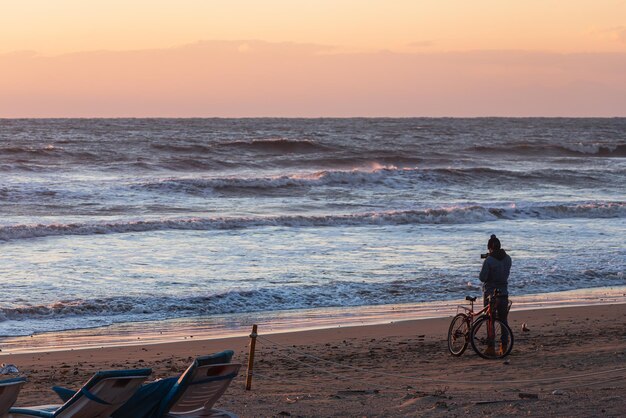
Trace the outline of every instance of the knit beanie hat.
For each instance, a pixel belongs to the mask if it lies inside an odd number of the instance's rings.
[[[496,251],[494,250],[498,250],[501,248],[501,244],[499,239],[497,238],[495,234],[492,234],[488,242],[487,247],[487,248]]]

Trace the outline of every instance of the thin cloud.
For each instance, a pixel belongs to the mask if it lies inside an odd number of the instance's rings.
[[[620,42],[626,43],[626,26],[617,26],[606,29],[593,31],[592,33],[599,35],[602,38]]]
[[[336,46],[308,43],[280,42],[270,42],[259,40],[203,40],[194,43],[186,44],[171,48],[172,50],[183,49],[208,50],[212,49],[216,50],[244,52],[265,53],[281,53],[309,54],[328,53],[336,50]]]
[[[410,47],[421,48],[425,48],[435,46],[435,42],[430,40],[424,40],[422,41],[417,41],[406,44]]]
[[[606,32],[610,35],[610,37],[613,39],[621,42],[626,43],[626,27],[624,26],[619,26],[608,29]]]

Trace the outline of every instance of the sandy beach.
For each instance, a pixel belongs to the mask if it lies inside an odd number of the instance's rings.
[[[515,333],[515,347],[507,360],[488,361],[480,359],[470,348],[458,359],[447,353],[445,338],[450,318],[427,319],[376,325],[273,334],[264,334],[260,328],[256,356],[256,373],[251,391],[244,391],[244,369],[217,405],[245,417],[274,416],[529,416],[623,416],[626,412],[626,304],[528,310],[511,313],[510,324]],[[22,406],[58,402],[50,387],[58,384],[76,389],[97,370],[151,366],[154,379],[181,373],[194,357],[224,349],[233,349],[236,353],[234,360],[246,364],[248,338],[232,338],[211,340],[194,340],[191,336],[187,341],[174,343],[7,355],[2,355],[2,362],[16,364],[28,380],[15,405]],[[521,324],[526,323],[529,331],[522,333]]]

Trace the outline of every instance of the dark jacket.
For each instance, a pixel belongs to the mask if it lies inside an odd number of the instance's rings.
[[[508,295],[508,280],[512,263],[511,258],[503,249],[495,251],[485,259],[479,277],[480,281],[483,282],[483,292],[486,294],[491,293],[496,289],[498,289],[501,295]]]

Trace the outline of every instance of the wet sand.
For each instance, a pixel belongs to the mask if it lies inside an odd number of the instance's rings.
[[[375,325],[272,334],[259,330],[252,391],[244,391],[245,366],[217,406],[247,417],[272,416],[546,416],[626,416],[626,304],[608,305],[513,311],[509,321],[515,335],[515,346],[507,360],[482,360],[469,348],[460,358],[453,357],[447,352],[446,335],[450,318],[427,319]],[[2,362],[16,364],[28,381],[15,405],[21,406],[59,402],[49,387],[56,385],[77,388],[96,371],[106,369],[152,367],[154,379],[176,375],[185,369],[194,357],[225,349],[234,349],[236,362],[247,363],[247,337],[210,340],[189,337],[186,341],[172,343],[5,355],[0,356]],[[526,323],[529,331],[521,331],[522,323]]]

